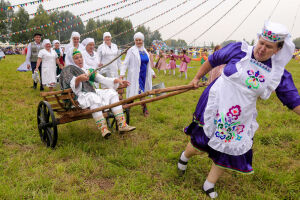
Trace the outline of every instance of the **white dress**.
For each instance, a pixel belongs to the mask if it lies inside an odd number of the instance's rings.
[[[57,53],[52,49],[51,48],[50,52],[45,49],[43,49],[39,51],[38,57],[42,59],[42,84],[48,86],[52,87],[55,86],[56,80],[56,60],[58,57]]]
[[[92,92],[83,92],[82,89],[82,84],[81,82],[77,88],[75,87],[75,83],[76,77],[74,76],[71,81],[70,85],[73,91],[78,98],[79,99],[77,99],[79,103],[81,108],[85,109],[86,108],[95,107],[93,106],[97,105],[97,107],[108,105],[109,105],[111,98],[115,97],[116,95],[118,98],[118,94],[114,89],[118,87],[118,84],[114,84],[114,82],[115,78],[108,78],[101,75],[97,73],[95,77],[95,82],[107,85],[109,89],[95,89],[96,93]],[[85,73],[88,73],[88,70],[81,68]]]
[[[99,59],[99,62],[104,65],[108,63],[112,60],[119,55],[119,51],[117,45],[112,43],[111,42],[111,47],[105,44],[105,42],[99,46],[97,50],[97,54]],[[121,66],[121,58],[104,68],[99,72],[107,77],[117,77],[119,76],[118,71]]]
[[[139,94],[139,78],[141,62],[141,59],[138,47],[134,46],[128,50],[128,51],[122,66],[121,65],[120,72],[120,76],[124,76],[128,68],[127,79],[130,83],[126,90],[126,97],[128,98]],[[152,76],[156,74],[154,72],[150,65],[149,61],[147,65],[147,70],[145,84],[145,92],[151,90],[152,90]],[[143,46],[142,50],[146,52],[147,56],[149,57],[149,55],[145,48]]]

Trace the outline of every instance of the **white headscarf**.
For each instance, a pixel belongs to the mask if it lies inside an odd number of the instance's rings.
[[[45,49],[45,45],[47,44],[50,44],[51,46],[51,43],[49,39],[44,39],[42,45]]]
[[[138,39],[142,39],[144,42],[144,34],[140,32],[136,32],[138,33],[135,33],[134,38],[135,41],[138,37]]]
[[[80,40],[80,34],[77,32],[72,32],[70,40],[70,44],[73,46],[74,46],[73,39],[75,37],[79,37]]]
[[[80,68],[80,67],[75,64],[73,57],[73,53],[74,49],[77,49],[74,47],[72,47],[68,53],[68,55],[67,55],[70,59],[70,64],[68,65],[71,65],[76,66]],[[82,52],[80,50],[81,55],[83,56]],[[84,58],[83,60],[83,67],[84,65]],[[77,50],[79,51],[78,48]]]
[[[103,35],[103,41],[104,39],[104,38],[108,36],[111,37],[111,36],[110,32],[105,32]]]
[[[82,45],[86,46],[90,43],[95,43],[95,40],[92,38],[88,38],[84,39],[84,41],[85,43]],[[82,41],[82,43],[83,43],[83,42]]]
[[[56,43],[58,43],[60,44],[59,40],[54,40],[52,43],[53,47]]]
[[[135,33],[134,38],[134,40],[138,39],[142,39],[144,41],[144,34],[140,32],[136,32],[138,33]],[[144,42],[143,44],[141,47],[138,47],[135,45],[138,49],[140,51],[144,51],[145,50],[144,46]]]

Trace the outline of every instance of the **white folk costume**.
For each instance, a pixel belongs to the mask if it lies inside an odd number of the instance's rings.
[[[83,52],[85,48],[80,42],[78,47],[76,47],[74,46],[73,39],[75,37],[79,37],[80,40],[80,34],[77,32],[72,32],[71,39],[70,37],[70,42],[65,48],[65,52],[64,52],[66,56],[65,57],[65,66],[67,66],[71,64],[72,62],[72,57],[69,57],[72,55],[72,51],[74,48],[74,47],[78,49],[79,51]]]
[[[85,65],[84,68],[87,69],[96,69],[99,65],[100,64],[99,59],[96,52],[95,51],[91,54],[86,51],[86,48],[82,53],[82,54],[84,58]],[[86,38],[85,41],[85,47],[90,43],[95,43],[94,39],[92,38]]]
[[[103,44],[100,45],[97,50],[97,54],[99,59],[99,62],[104,65],[108,63],[113,60],[113,59],[119,55],[119,51],[117,45],[113,43],[111,43],[111,46],[109,46],[103,41]],[[122,58],[118,59],[106,67],[101,70],[100,73],[107,77],[119,77],[118,69],[119,70],[121,66],[121,59]],[[103,39],[108,36],[109,37],[111,37],[111,34],[109,32],[105,32],[103,35]]]
[[[45,39],[42,44],[44,48],[45,49],[40,50],[38,56],[38,58],[41,58],[42,60],[43,65],[41,74],[42,74],[43,79],[42,80],[42,84],[47,86],[50,87],[54,87],[56,83],[56,60],[58,57],[57,53],[52,49],[49,50],[51,51],[46,50],[45,47],[46,44],[51,44],[50,40],[46,39]]]
[[[78,86],[75,84],[77,76],[84,74],[88,74],[94,70],[90,69],[81,68],[75,64],[73,59],[71,65],[67,66],[62,70],[60,78],[60,84],[62,89],[71,88],[75,94],[78,102],[81,108],[85,109],[87,108],[91,109],[95,109],[100,107],[118,102],[119,98],[118,93],[113,89],[118,87],[118,84],[114,84],[115,78],[111,78],[105,77],[97,73],[91,76],[89,81],[85,82],[80,82]],[[123,112],[122,106],[118,106],[111,109],[114,114],[118,124],[119,131],[130,131],[135,129],[135,127],[132,127],[126,124],[125,118]],[[97,127],[101,130],[103,137],[107,138],[111,134],[107,127],[106,121],[103,115],[102,111],[100,111],[92,114],[92,115],[96,122]],[[94,82],[99,83],[106,84],[110,89],[95,89]],[[72,57],[78,54],[82,54],[77,49],[73,49]]]
[[[120,75],[122,76],[126,75],[125,74],[128,68],[127,79],[130,83],[130,84],[129,88],[128,86],[126,92],[126,97],[128,98],[135,95],[139,94],[141,91],[145,92],[151,90],[152,90],[152,76],[156,74],[154,72],[150,65],[149,59],[149,55],[147,51],[143,46],[139,48],[135,45],[129,49],[126,56],[122,66],[120,70]],[[134,40],[137,38],[144,40],[144,35],[139,32],[134,35]],[[147,61],[146,63],[147,59],[148,57],[148,63]],[[144,72],[145,73],[140,73],[140,72]]]
[[[202,94],[199,100],[194,116],[194,120],[185,130],[186,134],[190,135],[192,145],[196,148],[207,152],[216,165],[243,173],[249,173],[253,172],[252,165],[252,152],[253,138],[258,126],[256,119],[257,115],[256,104],[258,98],[268,99],[272,92],[276,91],[278,97],[287,106],[292,109],[300,104],[300,97],[288,72],[284,69],[286,64],[290,61],[295,47],[287,30],[284,26],[274,23],[266,22],[262,33],[258,36],[270,42],[277,42],[284,41],[283,47],[268,60],[259,62],[254,58],[253,51],[253,47],[244,42],[232,43],[211,55],[208,59],[211,66],[215,67],[222,64],[226,64],[221,76],[211,83]]]

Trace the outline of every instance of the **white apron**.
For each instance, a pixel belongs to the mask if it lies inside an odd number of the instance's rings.
[[[210,90],[207,106],[204,113],[204,131],[207,137],[210,138],[208,145],[212,148],[220,152],[235,156],[244,154],[252,148],[254,134],[258,127],[256,119],[257,114],[256,105],[257,98],[267,99],[279,84],[284,71],[284,67],[280,66],[272,61],[272,68],[269,67],[251,58],[253,47],[243,43],[242,50],[248,54],[236,64],[237,72],[228,77],[222,73],[221,77],[217,80]]]
[[[55,51],[52,48],[50,52],[49,53],[46,49],[42,49],[39,53],[38,57],[42,58],[42,73],[41,71],[42,77],[42,84],[48,86],[49,87],[54,86],[57,80],[56,77],[56,61],[57,55]]]

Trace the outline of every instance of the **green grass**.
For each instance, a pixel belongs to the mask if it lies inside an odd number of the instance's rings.
[[[192,91],[154,103],[149,104],[150,118],[144,118],[141,111],[141,107],[134,107],[131,111],[131,124],[137,127],[137,131],[124,135],[113,134],[109,140],[103,140],[92,119],[69,123],[58,127],[59,135],[58,144],[55,150],[47,148],[41,143],[37,129],[36,114],[37,106],[40,100],[39,91],[32,89],[31,73],[16,72],[16,68],[25,60],[24,56],[7,56],[5,60],[0,61],[0,180],[0,199],[173,199],[208,199],[201,191],[202,185],[206,178],[212,162],[206,155],[191,158],[186,176],[182,179],[177,176],[176,166],[178,157],[189,140],[181,130],[191,122],[193,112],[203,89]],[[254,153],[253,166],[255,171],[254,175],[242,175],[227,171],[220,180],[216,187],[221,199],[300,199],[300,145],[299,141],[300,125],[300,117],[281,104],[274,93],[268,101],[259,100],[257,104],[259,115],[257,121],[261,125],[254,138]],[[197,63],[192,61],[193,68],[188,70],[189,80],[178,78],[178,70],[176,77],[160,74],[158,78],[168,86],[188,84],[198,69]],[[296,87],[300,90],[300,64],[292,60],[286,68],[293,74]]]

